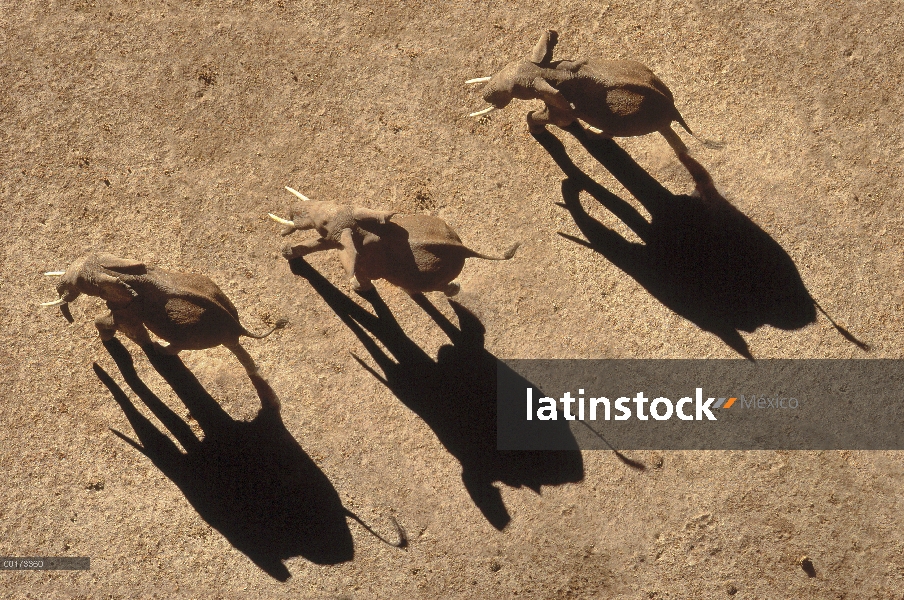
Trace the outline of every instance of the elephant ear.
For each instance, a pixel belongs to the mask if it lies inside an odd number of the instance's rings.
[[[384,224],[391,219],[391,217],[398,213],[392,211],[381,211],[360,207],[355,207],[353,211],[353,218],[357,221],[375,220],[382,224]]]
[[[100,267],[115,272],[129,274],[142,274],[146,273],[146,265],[142,262],[134,260],[121,258],[108,254],[103,254],[98,257],[98,263]]]
[[[542,34],[529,56],[529,60],[537,65],[541,64],[548,63],[552,60],[553,50],[558,40],[558,35],[556,31],[552,30],[548,30]]]
[[[111,304],[121,307],[130,304],[137,297],[137,293],[128,285],[119,278],[102,272],[96,275],[94,283],[99,289],[101,298]]]
[[[561,92],[544,79],[538,76],[532,83],[533,88],[541,99],[548,105],[566,113],[570,113],[574,108]]]

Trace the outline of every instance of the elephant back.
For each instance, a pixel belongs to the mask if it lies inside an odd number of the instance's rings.
[[[397,286],[412,292],[440,291],[461,272],[466,258],[470,253],[454,230],[440,218],[426,215],[393,216],[391,221],[380,227],[381,235],[365,242],[364,251],[359,254],[358,270],[369,279],[384,279]]]
[[[581,119],[611,135],[619,137],[644,135],[665,127],[680,116],[675,108],[673,96],[669,89],[649,68],[638,62],[626,60],[589,60],[579,68],[573,77],[562,82],[558,87],[567,100],[573,104],[578,115]]]
[[[145,280],[132,282],[139,294],[137,307],[142,313],[144,324],[158,337],[182,345],[187,349],[200,349],[217,345],[228,339],[237,338],[244,330],[239,321],[238,313],[234,305],[218,286],[206,276],[198,274],[172,272],[157,268],[150,268],[147,275],[136,279]]]
[[[404,229],[407,233],[408,244],[413,248],[418,247],[435,247],[466,248],[455,231],[442,219],[429,215],[412,215],[394,216],[391,222]]]

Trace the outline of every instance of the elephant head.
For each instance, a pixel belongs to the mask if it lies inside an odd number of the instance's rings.
[[[544,69],[554,68],[551,62],[554,47],[558,40],[557,32],[548,29],[541,37],[527,58],[511,62],[495,75],[490,77],[481,77],[469,80],[465,83],[487,83],[483,90],[483,99],[492,106],[470,114],[471,117],[480,116],[505,107],[514,99],[527,100],[541,98],[554,105],[562,104],[558,98],[550,102],[547,96],[556,92],[542,77]],[[563,107],[567,108],[567,101]]]
[[[389,211],[381,211],[360,207],[353,207],[337,204],[333,202],[313,201],[294,189],[286,187],[288,191],[304,201],[300,208],[294,209],[290,214],[290,219],[283,219],[269,212],[270,218],[286,227],[280,232],[284,237],[298,230],[316,229],[322,238],[329,238],[334,237],[344,229],[355,226],[358,222],[372,220],[384,225],[396,213]]]
[[[56,287],[59,298],[45,303],[41,306],[59,306],[73,301],[81,294],[99,297],[115,307],[122,307],[131,303],[138,294],[123,280],[122,275],[140,275],[146,273],[146,266],[141,262],[117,257],[106,253],[84,255],[78,259],[64,272],[57,271],[44,273],[49,276],[61,276],[60,280]]]

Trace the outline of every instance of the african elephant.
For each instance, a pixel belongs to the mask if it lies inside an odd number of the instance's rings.
[[[457,294],[461,286],[453,281],[460,273],[467,258],[478,258],[490,260],[507,260],[513,257],[518,245],[513,246],[503,257],[486,256],[467,248],[456,233],[441,219],[427,215],[394,216],[397,213],[326,202],[312,201],[297,191],[287,187],[289,191],[305,201],[301,207],[291,212],[289,221],[271,214],[271,218],[286,226],[280,233],[285,236],[297,230],[316,229],[321,236],[294,246],[287,244],[282,251],[287,260],[322,250],[339,249],[341,261],[356,291],[366,291],[373,288],[372,280],[384,279],[412,294],[431,291],[443,291],[448,297]]]
[[[204,275],[174,272],[147,265],[139,261],[121,258],[105,253],[91,253],[78,258],[63,272],[50,272],[46,274],[62,277],[56,287],[59,298],[41,306],[59,306],[73,301],[82,294],[99,297],[106,302],[110,312],[96,318],[95,324],[103,342],[112,339],[118,330],[141,347],[151,346],[168,354],[175,354],[182,350],[198,350],[223,345],[233,352],[245,368],[256,387],[263,381],[253,360],[239,342],[241,336],[261,338],[286,325],[287,321],[281,318],[267,333],[254,334],[241,325],[236,308],[217,285]],[[164,347],[152,342],[148,330],[169,344]]]
[[[471,79],[467,83],[486,83],[482,98],[492,105],[469,116],[479,116],[505,107],[514,99],[541,99],[546,105],[542,111],[528,113],[528,124],[533,132],[548,124],[566,127],[580,118],[605,137],[624,137],[644,135],[656,131],[661,133],[680,157],[688,149],[669,125],[676,120],[689,134],[694,135],[676,108],[671,91],[650,69],[638,62],[627,60],[551,60],[559,35],[551,29],[542,34],[528,58],[511,62],[494,76]],[[712,142],[703,142],[714,147]]]

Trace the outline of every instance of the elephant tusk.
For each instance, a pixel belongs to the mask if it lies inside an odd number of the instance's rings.
[[[269,212],[268,215],[274,221],[283,225],[294,227],[294,222],[290,220],[283,219]]]
[[[311,200],[296,190],[290,187],[286,186],[285,189],[299,198],[304,201],[309,201]]]
[[[65,274],[65,271],[51,271],[49,272],[45,272],[44,275],[47,276],[61,276]]]
[[[51,307],[60,306],[68,303],[62,298],[58,298],[58,299],[53,301],[42,303],[41,302],[40,306],[47,307]]]
[[[465,84],[470,84],[481,83],[489,81],[493,78],[489,76],[486,77],[480,77],[472,79],[466,81]]]
[[[467,116],[471,117],[477,117],[485,115],[497,109],[495,106],[490,106],[486,108],[472,113]]]

